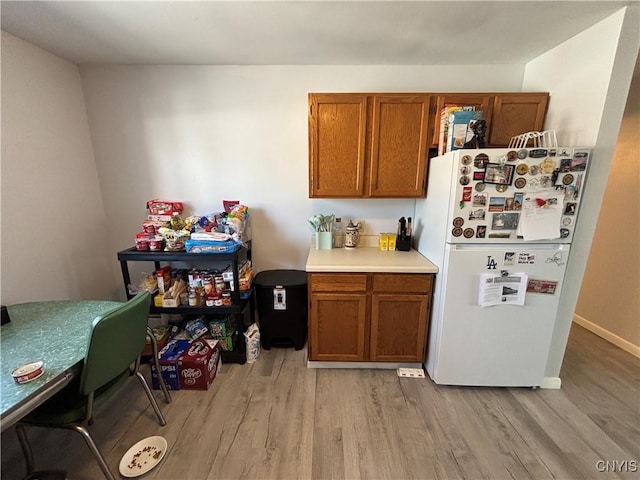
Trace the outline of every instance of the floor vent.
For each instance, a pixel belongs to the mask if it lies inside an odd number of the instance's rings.
[[[397,374],[399,377],[414,378],[425,378],[425,373],[423,372],[425,371],[420,368],[398,368],[397,370]]]

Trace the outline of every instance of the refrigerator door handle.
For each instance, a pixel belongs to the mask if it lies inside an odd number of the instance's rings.
[[[570,251],[570,244],[536,244],[522,243],[520,244],[451,244],[451,250],[458,251],[467,251],[480,250],[484,251],[493,250],[499,251],[512,250],[522,251],[531,250],[549,250]]]

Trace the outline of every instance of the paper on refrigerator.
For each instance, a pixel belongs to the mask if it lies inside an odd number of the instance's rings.
[[[560,225],[563,209],[563,196],[556,193],[534,192],[525,197],[522,207],[522,211],[518,225],[517,231],[517,235],[522,236],[524,241],[547,240],[555,239],[560,237]]]
[[[516,273],[504,275],[486,273],[488,274],[481,274],[478,295],[478,306],[511,305],[524,305],[528,276],[524,273]]]

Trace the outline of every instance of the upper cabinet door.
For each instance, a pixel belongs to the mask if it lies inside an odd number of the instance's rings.
[[[491,123],[493,103],[493,95],[487,94],[465,93],[448,93],[446,94],[438,94],[435,101],[435,105],[432,105],[432,110],[429,131],[429,139],[431,147],[437,148],[439,144],[441,113],[443,108],[447,105],[472,106],[479,110],[483,111],[483,117],[486,121],[489,128]]]
[[[548,93],[520,93],[518,94],[496,94],[493,110],[492,121],[490,126],[488,143],[490,147],[507,147],[512,137],[532,131],[541,131],[543,128],[549,97]]]
[[[365,157],[367,110],[367,95],[351,94],[309,94],[309,152],[310,156],[309,171],[309,197],[362,197],[365,193]]]
[[[369,189],[368,196],[373,197],[424,197],[427,162],[427,131],[429,112],[429,95],[388,94],[373,96],[371,144],[371,162]]]

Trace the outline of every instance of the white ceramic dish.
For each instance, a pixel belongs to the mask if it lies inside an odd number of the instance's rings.
[[[18,367],[12,372],[12,376],[17,383],[22,384],[30,382],[40,377],[44,372],[44,364],[42,361],[38,361],[25,364]]]
[[[167,443],[164,437],[158,436],[150,436],[138,442],[127,451],[122,458],[119,465],[119,471],[122,476],[127,477],[136,477],[145,474],[158,465],[165,455],[167,450]]]

